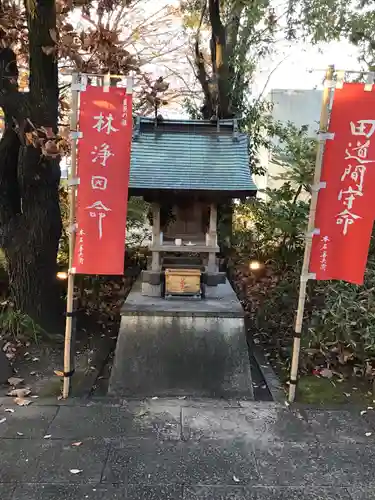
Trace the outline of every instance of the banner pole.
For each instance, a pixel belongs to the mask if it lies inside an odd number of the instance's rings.
[[[71,166],[69,178],[69,222],[70,226],[69,237],[69,259],[68,280],[67,297],[66,320],[65,336],[64,355],[64,360],[63,399],[68,398],[70,389],[70,382],[73,372],[71,351],[74,307],[74,271],[72,268],[76,235],[75,218],[76,193],[77,153],[77,137],[73,137],[71,145]],[[72,96],[71,109],[70,132],[77,132],[78,114],[78,107],[79,91],[77,88],[79,81],[79,77],[77,73],[72,74],[72,87],[71,96]]]
[[[288,399],[291,404],[295,399],[299,361],[301,340],[301,336],[306,296],[307,282],[309,278],[309,269],[312,246],[312,242],[319,189],[312,189],[310,208],[307,231],[304,255],[303,264],[301,273],[299,295],[298,306],[295,327],[295,332],[293,344],[293,350],[290,376],[289,395]],[[331,101],[331,96],[334,86],[333,80],[334,72],[334,66],[329,66],[325,75],[325,85],[323,95],[320,119],[319,134],[327,133],[329,124],[329,116]],[[315,166],[314,179],[313,183],[315,187],[319,185],[321,174],[325,141],[321,136],[318,143]]]

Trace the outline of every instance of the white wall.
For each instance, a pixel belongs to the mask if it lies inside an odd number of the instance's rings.
[[[270,92],[270,99],[273,104],[273,108],[272,115],[275,120],[279,120],[285,123],[289,121],[293,122],[298,128],[304,125],[309,125],[309,131],[312,135],[317,132],[322,100],[322,90],[279,90],[275,89]]]
[[[321,108],[322,94],[322,90],[301,90],[275,89],[267,96],[273,104],[271,115],[274,120],[280,121],[285,124],[289,121],[298,127],[308,125],[311,136],[316,135],[319,125],[319,120]],[[263,148],[259,152],[260,163],[266,169],[267,173],[265,176],[255,176],[255,181],[259,191],[267,187],[276,188],[283,182],[272,179],[275,176],[282,175],[283,169],[282,167],[272,162],[272,157],[270,152]],[[258,196],[264,198],[261,192]]]

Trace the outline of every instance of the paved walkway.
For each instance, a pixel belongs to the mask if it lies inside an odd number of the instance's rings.
[[[121,403],[73,401],[68,404],[36,400],[28,407],[14,406],[10,400],[0,398],[0,500],[126,500],[164,500],[175,499],[194,500],[375,500],[375,410],[361,416],[359,410],[347,411],[294,410],[272,403],[229,403],[213,401],[161,400]]]

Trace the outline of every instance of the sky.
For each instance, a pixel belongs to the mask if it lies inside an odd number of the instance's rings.
[[[336,69],[355,70],[360,70],[355,47],[345,41],[315,46],[299,44],[279,43],[276,54],[271,58],[265,59],[258,68],[251,90],[254,96],[266,95],[273,89],[306,89],[321,88],[325,70],[329,64],[334,64]],[[180,93],[197,84],[187,59],[188,49],[186,40],[179,25],[180,20],[176,18],[176,23],[168,26],[164,48],[182,45],[186,48],[179,48],[177,54],[172,52],[164,56],[162,61],[158,60],[148,65],[148,70],[154,73],[156,78],[162,74],[169,82]],[[157,13],[166,6],[179,6],[179,0],[141,0],[136,9],[136,18],[146,18],[151,16],[158,26],[158,20],[164,17]],[[174,100],[172,104],[162,110],[163,115],[170,117],[186,116],[178,101]],[[148,47],[146,51],[149,55],[155,45],[157,37],[155,31],[152,35],[143,37],[143,41],[147,43]],[[179,78],[178,74],[183,75],[183,80]],[[75,18],[76,23],[80,18]]]
[[[337,70],[360,70],[357,49],[344,39],[344,41],[315,45],[285,42],[278,42],[276,52],[273,56],[263,60],[257,69],[251,91],[254,96],[266,95],[273,89],[307,89],[322,88],[323,79],[325,71],[329,65],[334,65]],[[185,57],[179,59],[178,64],[174,58],[174,63],[183,74],[191,74],[184,78],[191,82],[195,81]],[[174,117],[180,116],[183,111],[177,104],[168,107],[163,113]],[[179,5],[179,0],[152,0],[152,9],[167,4]],[[181,85],[176,78],[169,76],[172,85]],[[165,74],[165,68],[158,66],[157,71]]]
[[[263,92],[267,93],[272,89],[310,89],[322,87],[324,73],[328,66],[333,64],[337,70],[359,70],[360,66],[357,59],[358,55],[357,51],[354,46],[346,41],[327,43],[315,47],[307,44],[284,49],[272,60],[264,61],[258,70],[254,87],[254,93],[258,94]]]
[[[334,65],[337,70],[346,70],[359,71],[361,68],[358,62],[358,53],[354,46],[346,41],[341,41],[317,46],[303,45],[281,47],[277,54],[271,58],[264,60],[256,72],[254,82],[251,90],[254,96],[258,97],[260,95],[266,96],[272,89],[322,89],[325,71],[329,65]],[[172,119],[186,116],[182,109],[176,104],[168,107],[168,111],[163,113]]]

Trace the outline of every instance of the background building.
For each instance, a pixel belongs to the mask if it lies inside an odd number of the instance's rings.
[[[295,126],[300,127],[304,125],[308,126],[311,136],[316,135],[318,129],[322,98],[322,90],[303,90],[275,89],[270,92],[267,97],[273,104],[271,115],[274,120],[286,124],[291,121]],[[267,187],[272,188],[276,188],[284,181],[273,178],[283,174],[283,168],[272,160],[272,153],[264,148],[259,152],[260,158],[260,162],[267,172],[266,176],[253,176],[259,191],[258,197],[265,197],[261,191]],[[276,138],[274,143],[277,144]]]

